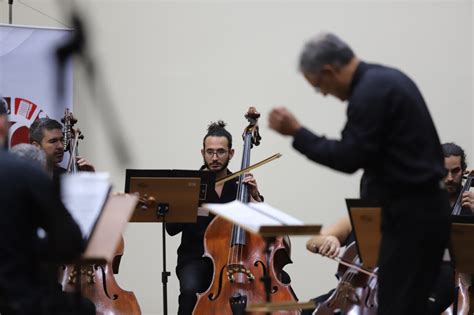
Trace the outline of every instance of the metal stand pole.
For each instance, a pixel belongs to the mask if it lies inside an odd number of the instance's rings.
[[[13,8],[13,0],[9,0],[8,2],[9,6],[9,24],[12,24]]]
[[[165,218],[169,208],[169,204],[158,204],[157,213],[158,217],[162,218],[162,243],[163,265],[162,275],[163,295],[163,314],[166,315],[168,314],[167,299],[167,287],[168,277],[172,274],[166,270],[166,231],[165,233],[166,227],[166,223]]]

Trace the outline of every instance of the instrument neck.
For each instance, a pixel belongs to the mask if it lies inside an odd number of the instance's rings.
[[[241,174],[239,177],[237,193],[237,200],[243,203],[249,203],[249,194],[247,185],[243,181],[245,177],[245,174]],[[233,225],[232,231],[231,246],[238,245],[246,245],[246,236],[245,232],[241,227],[237,225]],[[251,140],[251,134],[246,134],[244,138],[244,146],[241,165],[241,169],[248,167],[250,164]]]
[[[72,140],[69,146],[69,151],[70,155],[67,167],[67,172],[71,174],[77,173],[79,171],[77,163],[77,158],[79,155],[78,146],[79,140],[79,136],[77,133],[76,136]]]
[[[247,134],[245,137],[244,141],[244,145],[242,158],[241,165],[241,169],[247,168],[250,164],[251,142],[251,134]],[[241,174],[239,177],[238,186],[237,200],[238,200],[243,203],[248,203],[249,201],[249,195],[247,186],[243,181],[245,177],[245,174]]]
[[[472,175],[468,176],[459,194],[455,204],[452,211],[452,215],[458,215],[461,213],[462,207],[462,199],[464,192],[470,191],[469,190],[472,185],[473,180],[474,176],[470,176]]]

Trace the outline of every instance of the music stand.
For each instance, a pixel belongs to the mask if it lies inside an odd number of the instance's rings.
[[[381,207],[377,202],[358,199],[346,199],[346,203],[351,221],[352,230],[356,240],[356,246],[361,263],[368,268],[374,268],[377,266],[379,250],[381,238]]]
[[[215,175],[210,172],[179,170],[130,170],[126,169],[126,177],[125,192],[130,193],[139,193],[141,197],[148,196],[153,197],[156,201],[156,208],[152,208],[145,206],[138,206],[135,210],[130,222],[162,222],[162,242],[163,264],[162,278],[163,290],[163,307],[164,315],[168,314],[167,311],[167,284],[170,273],[166,269],[166,223],[191,223],[196,222],[197,216],[197,211],[200,200],[205,199],[207,195],[208,189],[214,189]]]
[[[138,202],[138,197],[133,195],[122,195],[110,194],[106,202],[104,208],[91,234],[86,248],[82,256],[83,259],[89,260],[102,259],[108,261],[112,261],[121,238],[122,232],[132,215],[133,210]]]
[[[474,242],[474,216],[452,216],[451,235],[451,259],[454,263],[457,271],[464,273],[474,274],[474,251],[471,246]]]
[[[474,274],[474,250],[472,250],[472,245],[474,241],[474,216],[451,216],[451,246],[449,247],[451,259],[458,274],[466,274],[470,275]],[[458,301],[459,287],[456,291],[456,296],[453,302],[453,314],[458,314]],[[469,296],[471,296],[472,292],[469,292]]]

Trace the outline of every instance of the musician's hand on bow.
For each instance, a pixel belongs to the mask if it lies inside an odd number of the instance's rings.
[[[319,247],[323,244],[325,236],[323,235],[316,235],[312,237],[307,241],[306,246],[307,250],[308,250],[313,253],[318,253],[318,251]]]
[[[269,123],[269,127],[279,133],[283,135],[287,135],[294,136],[297,132],[302,126],[298,121],[293,114],[284,107],[278,107],[273,109],[269,115],[268,121]]]
[[[314,253],[318,253],[324,256],[327,256],[331,258],[336,258],[339,254],[340,248],[341,246],[339,240],[335,236],[329,235],[317,235],[308,240],[306,246],[308,250]]]
[[[77,163],[79,170],[84,171],[95,172],[95,168],[94,167],[90,162],[79,156],[77,156]]]
[[[339,241],[335,236],[329,235],[325,237],[323,244],[319,248],[319,253],[324,256],[327,256],[331,258],[336,258],[339,254],[340,248],[341,246]]]
[[[462,206],[465,207],[469,207],[474,214],[474,191],[467,191],[463,193],[462,198]]]
[[[247,184],[249,188],[249,192],[252,199],[257,202],[262,202],[258,188],[256,180],[251,173],[246,173],[244,179],[243,178],[243,183]]]

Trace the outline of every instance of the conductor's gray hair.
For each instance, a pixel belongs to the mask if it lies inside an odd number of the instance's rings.
[[[29,163],[31,163],[45,170],[47,165],[45,152],[41,149],[31,144],[22,143],[18,144],[11,148],[10,152],[15,155]]]
[[[351,48],[337,36],[331,33],[320,33],[308,41],[305,45],[300,55],[299,64],[299,70],[304,73],[311,73],[316,74],[321,71],[324,65],[330,65],[343,66],[349,63],[354,56],[355,56]]]

